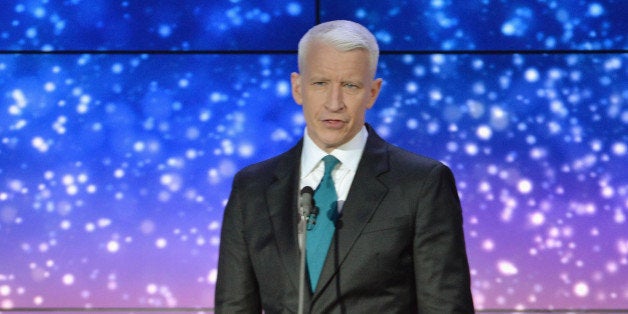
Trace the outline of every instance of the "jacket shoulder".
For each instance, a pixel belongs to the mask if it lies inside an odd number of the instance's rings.
[[[389,144],[388,148],[391,166],[394,169],[403,169],[417,171],[431,171],[436,168],[450,169],[444,163],[436,159],[407,150],[391,144]]]
[[[366,152],[372,153],[372,156],[378,163],[387,160],[388,166],[393,171],[397,170],[403,172],[413,172],[411,173],[430,171],[435,168],[443,167],[444,168],[449,168],[441,162],[435,159],[411,151],[393,144],[380,137],[371,126],[367,124],[367,128],[369,132],[369,138],[367,144]]]
[[[298,144],[286,152],[285,152],[270,158],[248,165],[237,172],[234,178],[234,184],[241,182],[258,182],[268,184],[278,176],[280,176],[291,173],[299,163],[300,153],[301,146]]]

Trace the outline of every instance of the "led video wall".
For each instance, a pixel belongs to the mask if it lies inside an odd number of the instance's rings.
[[[474,299],[477,309],[623,309],[628,302],[628,76],[627,3],[620,1],[422,1],[411,3],[362,3],[358,1],[231,1],[202,3],[162,1],[97,1],[3,1],[0,21],[0,309],[59,308],[212,308],[222,214],[234,174],[243,167],[287,150],[301,138],[305,125],[300,108],[290,96],[290,73],[297,70],[296,46],[300,36],[318,21],[349,19],[365,24],[378,38],[382,52],[378,74],[385,81],[377,104],[367,114],[367,121],[387,140],[406,149],[441,160],[454,170],[462,204]]]

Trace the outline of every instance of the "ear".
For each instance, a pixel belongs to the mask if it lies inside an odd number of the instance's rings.
[[[292,96],[294,100],[297,104],[302,105],[303,102],[303,98],[301,84],[301,76],[299,73],[293,72],[290,77],[291,81],[291,84]]]
[[[383,81],[381,78],[377,78],[372,82],[370,90],[369,98],[369,103],[367,107],[367,109],[371,109],[374,104],[381,90],[382,85]]]

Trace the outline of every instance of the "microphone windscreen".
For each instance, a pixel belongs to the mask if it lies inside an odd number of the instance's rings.
[[[306,186],[301,190],[300,195],[299,206],[301,210],[302,215],[307,216],[308,216],[312,213],[313,209],[313,190],[310,186]]]
[[[313,194],[314,192],[314,190],[309,186],[304,186],[306,187],[302,188],[300,193],[301,195],[306,194]]]

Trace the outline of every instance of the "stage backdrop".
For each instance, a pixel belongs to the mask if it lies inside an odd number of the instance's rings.
[[[443,161],[453,169],[461,197],[475,303],[478,309],[624,309],[628,303],[628,26],[626,1],[453,1],[445,0],[367,3],[360,1],[186,1],[8,1],[0,3],[0,309],[26,310],[34,308],[201,308],[210,312],[213,302],[221,218],[236,170],[289,149],[302,136],[305,121],[290,95],[289,73],[296,71],[296,48],[299,37],[316,22],[348,18],[368,26],[380,40],[382,53],[378,75],[384,79],[382,94],[367,119],[384,138],[404,148]]]

